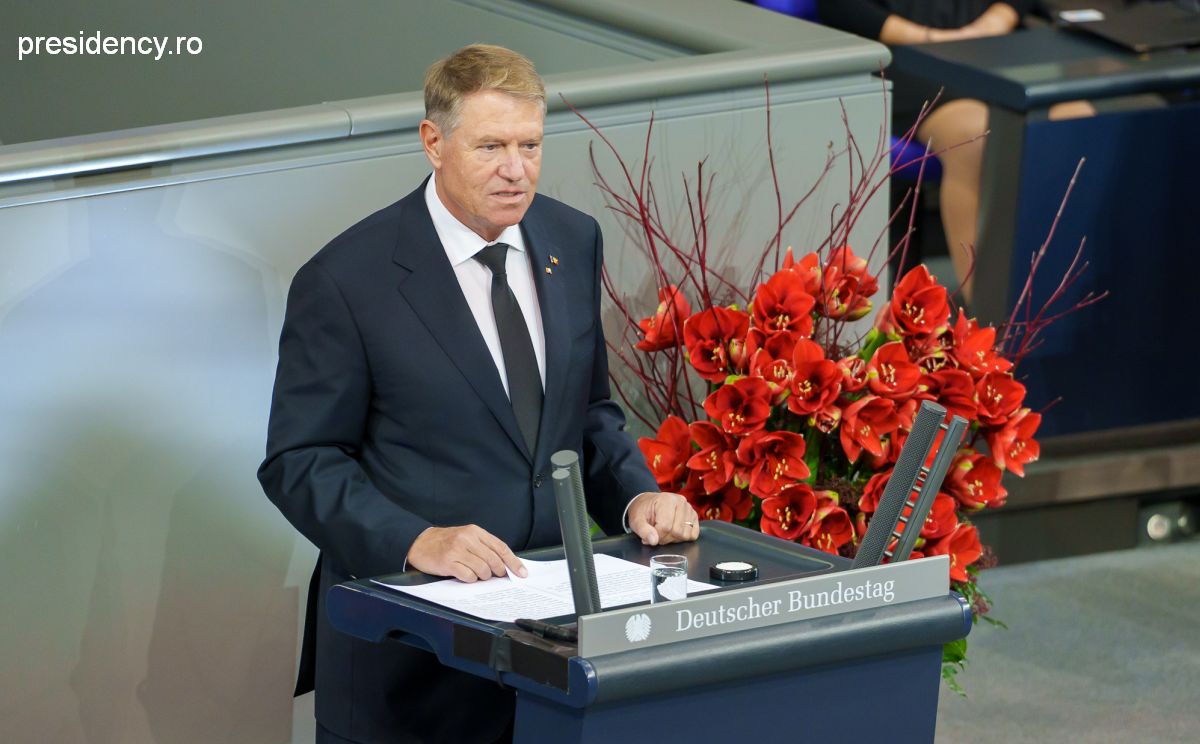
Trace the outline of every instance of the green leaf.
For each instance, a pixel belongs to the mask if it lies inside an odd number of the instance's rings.
[[[956,675],[965,668],[966,663],[967,639],[963,638],[943,645],[942,664],[942,677],[943,681],[951,691],[963,697],[967,697],[965,690],[958,681]]]
[[[947,643],[943,645],[943,652],[942,659],[943,663],[952,663],[962,666],[966,662],[967,639],[963,638],[958,640]]]
[[[877,329],[873,328],[863,339],[862,346],[858,354],[864,361],[869,361],[877,349],[889,341],[888,336]]]
[[[950,690],[964,698],[967,697],[965,690],[957,680],[956,676],[962,667],[951,664],[943,664],[942,669],[942,677],[943,681]]]
[[[823,440],[823,435],[815,426],[809,428],[805,435],[805,455],[804,460],[810,471],[810,476],[802,482],[812,485],[815,483],[818,472],[820,457],[821,444]]]

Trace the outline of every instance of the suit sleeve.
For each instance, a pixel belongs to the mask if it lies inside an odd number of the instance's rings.
[[[595,260],[593,298],[593,316],[595,320],[595,344],[589,401],[583,435],[584,441],[585,491],[588,495],[589,512],[607,534],[618,534],[624,531],[622,519],[627,504],[640,493],[660,490],[631,435],[625,431],[624,412],[612,398],[609,384],[608,355],[600,312],[603,243],[599,226],[593,222],[595,233]]]
[[[397,504],[373,486],[358,461],[371,398],[370,374],[361,336],[344,298],[331,276],[320,264],[312,260],[298,271],[290,289],[280,342],[279,359],[268,430],[266,457],[257,474],[266,494],[292,524],[338,566],[355,576],[372,576],[401,571],[411,543],[430,524]]]

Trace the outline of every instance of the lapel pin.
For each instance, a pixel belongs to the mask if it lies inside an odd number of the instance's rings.
[[[553,265],[557,265],[559,262],[556,256],[550,255],[550,260]]]
[[[552,269],[548,266],[546,267],[545,268],[545,273],[548,274],[552,274]]]

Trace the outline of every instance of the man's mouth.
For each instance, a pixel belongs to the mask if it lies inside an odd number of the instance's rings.
[[[506,190],[504,191],[493,192],[492,196],[496,197],[503,200],[512,201],[516,201],[521,199],[525,196],[525,192],[521,190]]]

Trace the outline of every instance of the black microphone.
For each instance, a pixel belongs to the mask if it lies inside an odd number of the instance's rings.
[[[562,450],[551,455],[551,463],[555,468],[551,475],[576,614],[580,616],[597,613],[601,610],[588,517],[578,455],[572,450]]]

